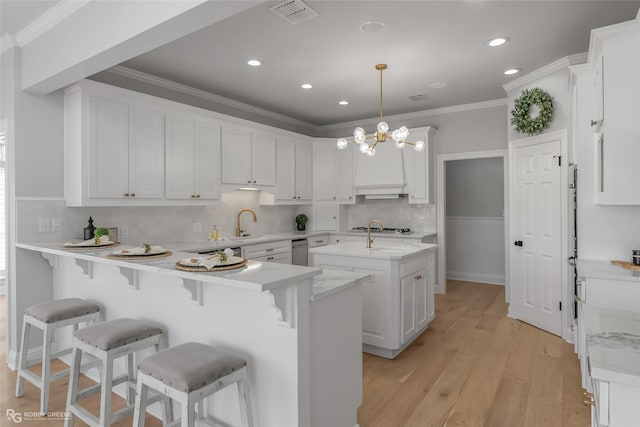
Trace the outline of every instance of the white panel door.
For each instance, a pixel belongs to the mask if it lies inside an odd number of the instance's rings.
[[[296,147],[294,142],[290,140],[279,139],[277,142],[277,149],[276,162],[277,166],[275,195],[276,199],[286,201],[291,201],[296,199],[296,181],[295,177],[296,167]]]
[[[253,133],[251,138],[252,142],[251,167],[252,175],[252,183],[258,185],[263,185],[272,186],[276,184],[276,139],[272,135]]]
[[[138,107],[131,107],[129,121],[129,196],[135,198],[158,199],[163,198],[164,188],[164,145],[165,127],[164,114],[159,111]]]
[[[166,115],[166,140],[165,144],[166,166],[166,172],[165,197],[168,199],[192,199],[195,194],[194,189],[194,122],[192,118],[186,116],[172,115]]]
[[[128,140],[129,114],[127,105],[95,97],[91,97],[89,101],[89,127],[88,131],[89,145],[88,155],[89,167],[89,175],[88,198],[123,198],[128,192]]]
[[[220,127],[217,123],[213,122],[197,120],[195,124],[195,153],[194,190],[196,199],[216,200],[220,198],[221,166]]]
[[[226,184],[251,184],[251,134],[248,129],[223,126],[221,136],[222,182]]]
[[[561,335],[561,314],[559,305],[561,300],[561,222],[562,215],[561,198],[561,168],[558,161],[560,153],[560,140],[529,146],[515,148],[515,188],[513,192],[515,200],[514,230],[515,234],[515,283],[512,283],[518,318],[537,327],[557,335]]]
[[[302,200],[311,201],[313,196],[312,184],[313,164],[312,148],[311,143],[301,142],[296,145],[295,166],[296,196],[299,201]]]

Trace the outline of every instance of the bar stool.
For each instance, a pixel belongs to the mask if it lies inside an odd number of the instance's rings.
[[[65,427],[72,427],[74,415],[91,426],[98,426],[107,427],[125,417],[133,411],[135,379],[133,364],[133,354],[138,351],[152,347],[157,351],[166,347],[165,335],[161,328],[154,324],[139,320],[127,318],[122,318],[105,322],[78,330],[74,335],[73,358],[69,383],[67,402],[67,411],[69,415],[65,420]],[[82,390],[78,390],[79,370],[83,353],[87,353],[102,361],[101,383]],[[112,414],[111,410],[112,394],[112,387],[122,383],[127,383],[126,395],[128,405]],[[99,392],[101,393],[99,419],[76,402],[80,399]],[[113,379],[113,368],[114,360],[127,355],[127,372]],[[170,404],[164,415],[170,417]],[[155,397],[154,401],[164,397],[160,395]]]
[[[146,408],[148,403],[147,398],[148,388],[163,393],[181,404],[181,427],[193,427],[196,421],[195,404],[198,403],[197,419],[211,425],[210,418],[205,417],[202,400],[230,384],[237,383],[242,423],[243,427],[253,427],[253,421],[246,365],[246,361],[234,355],[201,343],[189,342],[151,355],[140,362],[138,366],[138,378],[133,427],[143,427]]]
[[[50,383],[65,377],[69,376],[70,370],[66,369],[51,375],[50,370],[50,363],[52,359],[56,359],[71,353],[72,348],[65,349],[52,354],[52,340],[56,329],[72,325],[75,333],[78,329],[79,322],[95,322],[99,320],[100,312],[100,307],[96,304],[77,298],[68,298],[37,304],[29,307],[25,310],[23,318],[23,325],[17,373],[16,390],[15,395],[20,398],[23,394],[23,385],[25,379],[41,390],[40,412],[44,414],[48,413],[49,387]],[[43,333],[42,355],[36,360],[28,361],[29,340],[32,326],[41,329]],[[42,361],[42,372],[39,378],[27,367],[38,363]],[[90,366],[82,366],[86,368]]]

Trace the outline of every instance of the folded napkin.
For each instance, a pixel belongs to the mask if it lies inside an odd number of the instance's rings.
[[[82,242],[69,242],[65,243],[65,246],[77,246],[81,247],[86,246],[96,246],[96,243],[95,238],[91,238],[93,239],[86,240]],[[105,245],[111,243],[109,240],[109,236],[100,236],[98,239],[99,245]]]
[[[157,254],[161,253],[165,251],[161,246],[151,245],[148,253],[144,246],[121,250],[119,254],[122,255],[138,255],[153,254]]]
[[[221,261],[221,257],[219,254],[215,254],[205,258],[193,258],[189,260],[196,266],[203,266],[209,270],[216,266],[225,264]],[[223,251],[226,256],[226,260],[229,260],[234,254],[233,250],[228,248]]]

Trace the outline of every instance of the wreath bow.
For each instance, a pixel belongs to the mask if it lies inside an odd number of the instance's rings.
[[[547,127],[551,120],[553,113],[553,105],[551,96],[540,88],[524,89],[520,97],[515,100],[514,108],[511,112],[512,117],[511,124],[515,126],[515,130],[521,133],[525,133],[529,135],[536,135],[540,133]],[[537,105],[539,109],[539,113],[537,117],[530,117],[529,110],[532,105]]]

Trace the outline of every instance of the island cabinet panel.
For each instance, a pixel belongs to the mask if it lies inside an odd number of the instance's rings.
[[[387,299],[389,290],[387,284],[388,273],[384,270],[365,268],[354,268],[350,271],[361,273],[370,274],[372,279],[362,281],[363,307],[362,315],[363,333],[363,342],[375,345],[383,345],[387,339],[386,326],[387,321],[385,301]]]

